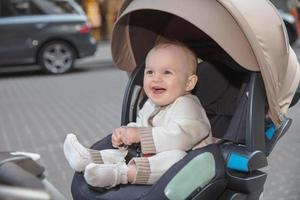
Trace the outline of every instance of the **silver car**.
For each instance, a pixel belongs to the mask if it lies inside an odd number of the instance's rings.
[[[0,67],[16,66],[22,64],[39,64],[46,72],[56,74],[64,73],[71,70],[74,64],[75,59],[93,55],[96,50],[96,40],[91,36],[90,28],[86,16],[78,4],[72,0],[0,0]]]

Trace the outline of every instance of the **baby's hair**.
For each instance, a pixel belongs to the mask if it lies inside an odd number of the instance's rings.
[[[179,41],[175,40],[161,40],[157,41],[152,49],[157,49],[166,47],[171,46],[175,46],[181,48],[186,55],[190,65],[191,65],[192,69],[192,73],[195,74],[196,72],[197,65],[198,63],[198,59],[196,54],[185,44]]]

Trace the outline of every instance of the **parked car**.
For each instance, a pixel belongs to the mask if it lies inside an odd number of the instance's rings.
[[[0,67],[14,66],[24,64],[39,64],[46,72],[54,74],[59,74],[67,72],[71,70],[74,64],[75,59],[93,55],[96,50],[96,42],[91,33],[90,27],[86,16],[78,4],[72,0],[0,0]]]

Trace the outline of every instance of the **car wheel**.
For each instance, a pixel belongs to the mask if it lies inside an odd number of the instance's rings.
[[[48,73],[57,74],[61,74],[67,72],[71,70],[74,64],[75,58],[75,54],[74,50],[70,45],[65,42],[61,41],[53,41],[48,43],[43,46],[39,53],[38,61],[41,66]]]

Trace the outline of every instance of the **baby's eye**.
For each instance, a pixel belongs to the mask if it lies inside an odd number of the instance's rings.
[[[153,73],[153,71],[151,70],[147,70],[146,69],[145,74],[150,75],[154,74]]]
[[[164,73],[166,75],[171,75],[173,73],[169,70],[165,70]]]

